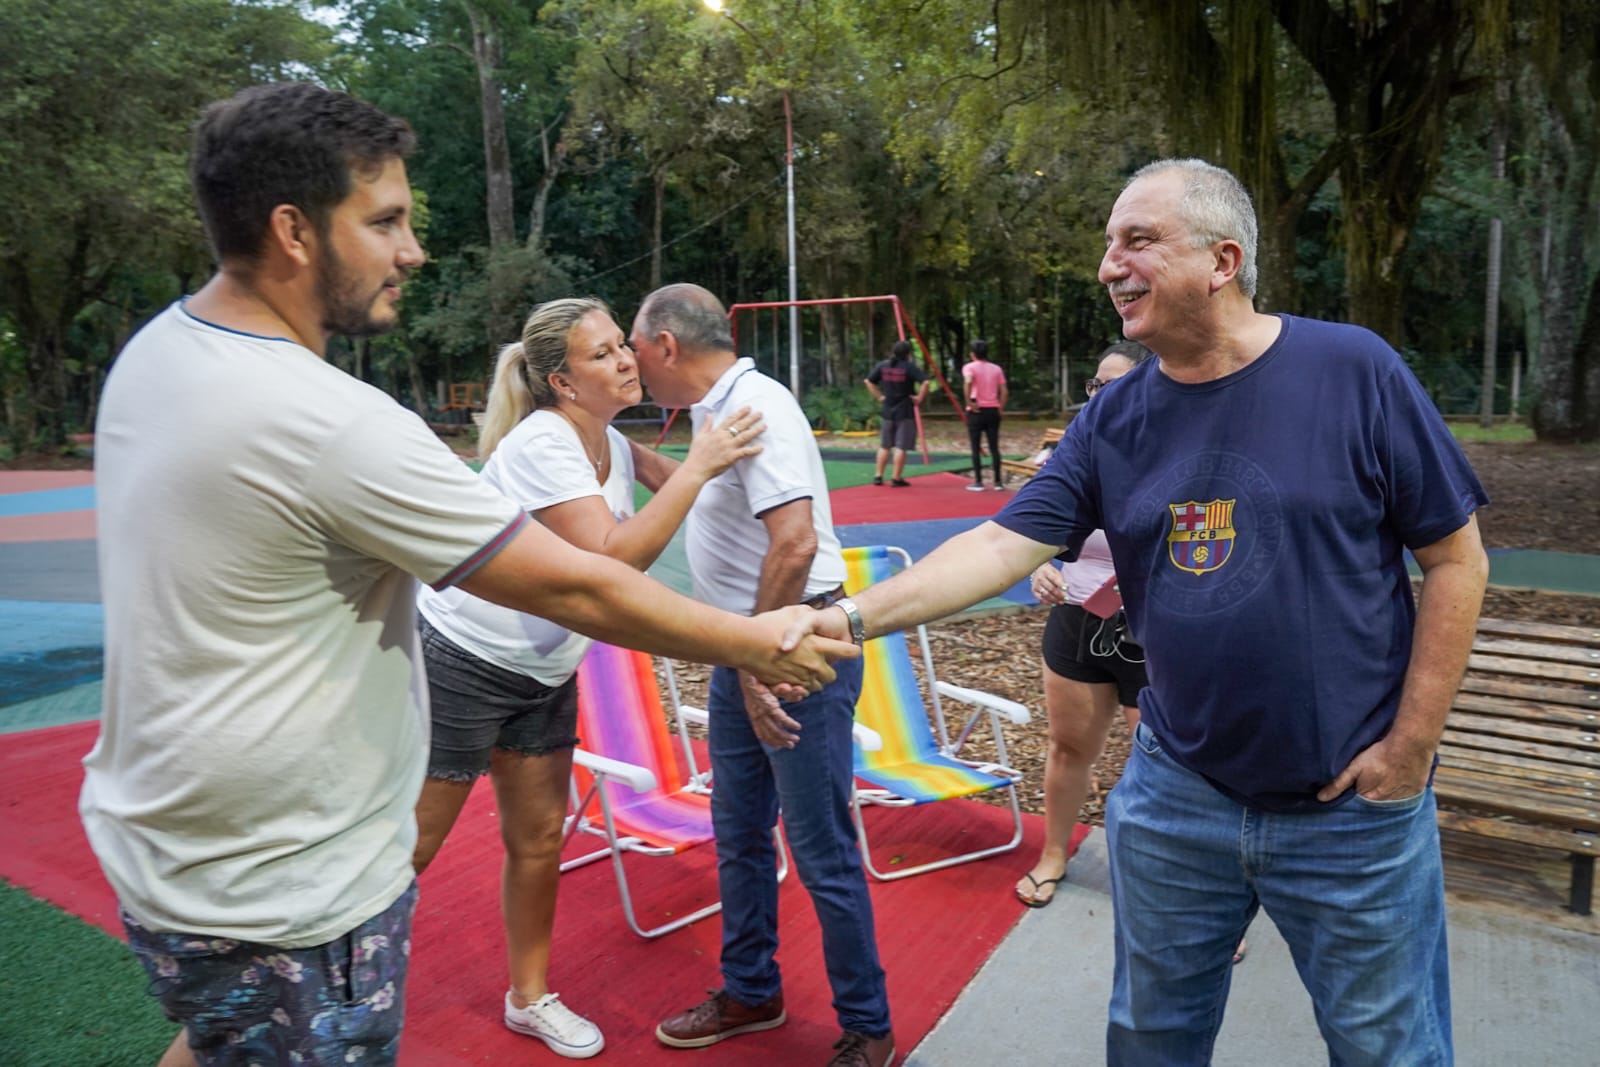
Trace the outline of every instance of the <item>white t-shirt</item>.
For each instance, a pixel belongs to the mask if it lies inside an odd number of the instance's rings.
[[[702,487],[686,523],[686,547],[696,598],[728,611],[749,616],[754,610],[762,566],[770,541],[760,514],[793,500],[810,497],[817,547],[803,595],[809,597],[832,590],[844,582],[846,571],[831,519],[831,506],[820,454],[808,421],[796,400],[782,384],[756,370],[751,359],[739,358],[690,410],[695,433],[747,405],[762,414],[766,427],[759,454],[741,460]]]
[[[175,303],[131,339],[108,376],[96,428],[98,548],[106,627],[103,719],[98,741],[87,757],[79,811],[102,868],[129,914],[151,929],[303,947],[329,942],[387,908],[411,883],[416,803],[426,766],[427,708],[414,615],[415,577],[440,586],[460,580],[509,542],[526,518],[473,475],[412,413],[291,341],[244,334],[199,321]]]
[[[510,431],[492,453],[481,474],[484,481],[529,513],[586,496],[599,495],[619,523],[633,515],[634,467],[626,437],[608,426],[607,437],[611,457],[609,478],[602,486],[574,428],[553,410],[534,411]],[[418,593],[418,607],[427,620],[454,644],[495,665],[532,677],[545,686],[559,686],[574,674],[591,640],[549,621],[485,601],[455,587],[439,591],[423,588]]]
[[[1101,530],[1095,530],[1086,539],[1076,560],[1063,565],[1062,572],[1066,587],[1067,600],[1072,603],[1081,604],[1115,574],[1111,552],[1105,533]]]

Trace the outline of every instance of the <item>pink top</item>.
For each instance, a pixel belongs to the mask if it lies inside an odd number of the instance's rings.
[[[1077,560],[1065,564],[1061,567],[1068,603],[1081,604],[1115,573],[1108,541],[1103,531],[1097,530],[1090,534],[1081,548]]]
[[[972,402],[978,407],[1000,407],[1000,389],[1005,380],[1004,372],[997,364],[991,361],[974,359],[967,362],[962,369],[963,377],[970,385],[970,394]]]

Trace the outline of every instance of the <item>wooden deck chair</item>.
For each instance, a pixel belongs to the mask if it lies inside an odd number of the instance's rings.
[[[1021,813],[1015,787],[1022,773],[1008,766],[1001,719],[1022,725],[1031,721],[1027,708],[1015,701],[937,681],[925,627],[916,627],[931,702],[933,728],[914,672],[905,631],[887,634],[865,643],[863,688],[856,707],[856,721],[881,737],[881,746],[875,752],[856,745],[854,774],[873,788],[856,788],[852,804],[864,865],[873,877],[887,882],[1013,850],[1022,839]],[[874,866],[862,810],[865,805],[912,806],[982,793],[993,789],[1009,789],[1014,828],[1010,841],[887,873]],[[848,572],[845,588],[852,595],[910,565],[910,554],[895,546],[872,546],[843,550]],[[968,760],[958,755],[981,717],[987,718],[994,732],[997,763]],[[946,726],[942,697],[961,701],[975,708],[952,743]]]
[[[563,872],[610,857],[613,865],[626,922],[639,937],[655,938],[720,911],[719,901],[651,929],[643,928],[637,918],[623,860],[624,853],[668,857],[713,840],[708,775],[699,773],[684,725],[686,721],[704,722],[704,713],[681,706],[669,663],[667,673],[683,757],[680,763],[667,727],[651,656],[595,641],[579,667],[579,733],[582,745],[574,752],[571,813],[566,822],[564,843],[577,833],[603,837],[606,845],[561,863]],[[782,879],[789,865],[782,837],[776,837]],[[598,823],[592,809],[598,799]]]

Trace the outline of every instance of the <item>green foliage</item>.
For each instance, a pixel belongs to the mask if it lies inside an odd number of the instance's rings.
[[[110,357],[106,341],[75,349],[67,336],[76,316],[98,299],[107,298],[128,269],[173,271],[191,276],[205,269],[207,257],[188,191],[186,164],[190,128],[203,105],[250,82],[308,70],[326,53],[327,28],[303,19],[293,4],[231,3],[226,0],[126,0],[112,5],[86,0],[9,0],[0,7],[0,189],[0,305],[15,326],[24,354],[26,391],[9,434],[23,445],[59,445],[65,430],[69,379]],[[153,308],[134,308],[141,318]]]
[[[860,384],[811,388],[806,391],[802,401],[802,409],[815,428],[839,432],[876,429],[880,422],[881,406]]]
[[[1332,7],[1293,0],[1095,4],[1026,0],[734,0],[723,19],[692,0],[315,0],[340,14],[337,36],[289,3],[263,0],[7,0],[0,20],[0,318],[16,341],[0,345],[0,386],[11,434],[48,441],[86,420],[111,352],[156,308],[201,281],[209,267],[183,177],[188,128],[201,105],[249,81],[292,75],[322,79],[408,118],[420,137],[409,172],[427,207],[429,264],[413,277],[399,332],[333,354],[390,391],[424,407],[437,382],[478,379],[534,301],[594,292],[628,315],[655,281],[697,280],[730,302],[786,298],[785,102],[792,117],[799,286],[801,298],[899,293],[940,365],[952,373],[971,338],[988,337],[1021,405],[1052,408],[1058,371],[1076,379],[1120,326],[1096,278],[1105,216],[1128,171],[1156,155],[1203,155],[1236,169],[1256,197],[1262,222],[1262,308],[1387,325],[1444,404],[1468,403],[1478,388],[1485,222],[1492,210],[1508,220],[1502,348],[1530,354],[1525,388],[1538,425],[1580,436],[1600,415],[1600,306],[1590,296],[1600,264],[1595,5],[1572,0],[1517,6],[1501,0],[1384,0]],[[805,388],[840,382],[827,421],[858,424],[859,373],[882,353],[865,353],[860,315],[806,311]],[[515,232],[491,250],[482,88],[504,113],[504,162]],[[1481,91],[1502,70],[1513,80],[1510,177],[1492,183],[1483,146],[1491,115]],[[474,54],[474,25],[494,39],[496,62]],[[895,333],[891,316],[875,312],[874,345]]]

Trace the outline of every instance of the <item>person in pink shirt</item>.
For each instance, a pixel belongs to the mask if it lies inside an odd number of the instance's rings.
[[[969,361],[963,366],[963,372],[967,425],[973,465],[973,483],[967,487],[971,491],[981,491],[983,486],[980,438],[986,438],[994,472],[993,489],[997,491],[1004,488],[1001,461],[998,444],[1001,415],[1008,396],[1008,387],[1003,369],[988,359],[988,346],[985,340],[973,340],[969,352]]]

